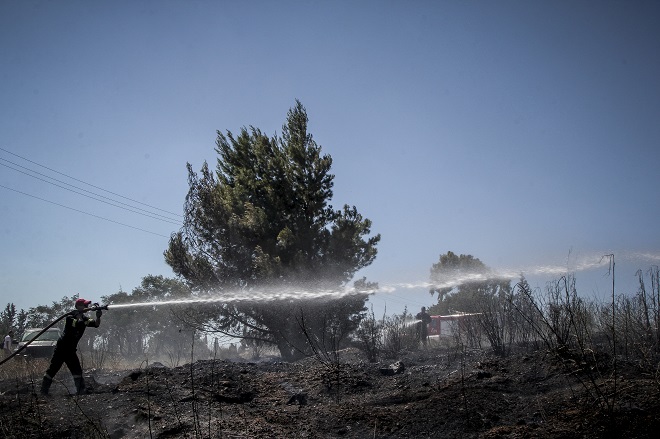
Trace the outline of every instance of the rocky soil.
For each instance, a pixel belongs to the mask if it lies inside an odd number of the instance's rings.
[[[25,377],[0,379],[0,437],[15,438],[449,438],[655,438],[660,428],[660,379],[654,374],[645,373],[633,364],[618,361],[615,381],[611,361],[604,359],[597,364],[583,366],[542,351],[500,358],[478,351],[461,351],[434,348],[414,352],[381,364],[367,363],[356,350],[344,351],[340,362],[335,364],[308,359],[295,363],[206,360],[174,368],[156,364],[138,369],[117,371],[105,370],[87,371],[91,393],[79,396],[69,395],[68,371],[64,368],[57,376],[65,381],[54,385],[48,398],[37,395],[38,379]]]

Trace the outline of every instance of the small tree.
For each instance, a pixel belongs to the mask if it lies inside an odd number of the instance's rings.
[[[383,356],[387,358],[395,358],[403,351],[414,351],[418,349],[419,345],[419,338],[415,326],[409,323],[414,320],[412,315],[406,309],[400,314],[383,318],[382,328],[383,326]]]
[[[18,311],[13,303],[8,303],[5,308],[0,314],[0,336],[4,337],[8,334],[10,330],[13,331],[12,339],[19,340],[22,338],[26,325],[27,315],[26,311],[22,309]]]
[[[58,302],[53,301],[51,305],[40,305],[30,308],[27,313],[26,323],[26,328],[39,328],[47,326],[49,324],[66,313],[74,310],[74,305],[75,301],[78,297],[78,295],[74,295],[70,297],[65,296]]]
[[[441,255],[438,263],[434,264],[431,269],[432,294],[438,294],[438,303],[429,309],[431,313],[440,314],[465,313],[475,314],[474,318],[464,324],[476,322],[479,328],[469,328],[468,335],[483,334],[496,354],[505,356],[512,345],[516,324],[516,313],[511,303],[511,283],[509,279],[503,279],[497,276],[481,261],[471,255],[457,255],[449,250],[445,255]],[[481,340],[469,337],[469,343],[479,345]]]
[[[0,314],[0,332],[3,337],[11,330],[14,330],[18,319],[16,318],[18,317],[15,305],[12,303],[8,303],[5,308]]]
[[[479,312],[479,300],[483,294],[492,293],[508,287],[511,282],[507,279],[498,279],[484,263],[471,255],[458,255],[449,250],[446,254],[440,256],[439,262],[432,265],[430,279],[433,286],[430,290],[431,295],[438,294],[438,303],[428,310],[433,314],[448,314],[456,312]]]
[[[383,330],[384,322],[381,322],[376,319],[372,307],[369,313],[361,321],[355,333],[355,340],[358,347],[367,357],[369,362],[376,362],[378,359],[383,348]]]
[[[160,276],[147,275],[143,278],[141,284],[130,293],[121,291],[103,298],[104,302],[112,305],[136,303],[143,303],[138,307],[110,307],[112,318],[106,319],[98,330],[94,342],[107,347],[109,351],[130,359],[142,359],[146,354],[152,358],[181,357],[186,353],[190,343],[189,330],[184,333],[182,329],[185,323],[173,320],[173,313],[176,309],[179,313],[186,305],[167,304],[163,305],[144,306],[144,302],[175,301],[190,297],[190,289],[181,281]]]

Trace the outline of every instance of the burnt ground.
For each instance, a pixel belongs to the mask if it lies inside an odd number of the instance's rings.
[[[0,437],[23,438],[416,438],[655,438],[660,427],[660,382],[656,374],[646,374],[633,364],[618,360],[616,384],[613,378],[612,362],[606,359],[588,373],[590,365],[580,365],[541,351],[502,358],[475,351],[462,353],[438,348],[417,351],[403,356],[397,369],[392,361],[376,364],[363,361],[358,351],[346,350],[339,365],[307,359],[296,363],[207,360],[172,368],[156,364],[145,368],[120,371],[87,370],[91,394],[70,396],[64,383],[54,384],[49,397],[35,395],[38,384],[34,378],[7,378],[0,381]],[[68,371],[64,369],[57,378],[68,378]]]

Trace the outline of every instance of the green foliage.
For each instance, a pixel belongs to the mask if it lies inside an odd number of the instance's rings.
[[[357,270],[370,264],[375,258],[380,235],[370,237],[371,221],[361,216],[355,207],[346,206],[336,211],[330,204],[334,176],[330,172],[332,159],[321,150],[307,130],[308,118],[302,103],[296,101],[295,107],[289,110],[281,136],[268,137],[255,127],[242,128],[238,135],[217,133],[216,151],[219,155],[215,173],[204,163],[198,176],[188,163],[189,187],[185,205],[184,227],[171,237],[165,256],[167,263],[197,292],[221,292],[269,288],[309,290],[344,288]],[[306,351],[301,335],[301,319],[315,328],[305,328],[307,334],[313,333],[315,339],[323,339],[327,330],[344,324],[349,332],[356,326],[356,318],[364,310],[365,294],[327,303],[287,302],[264,304],[229,303],[216,306],[205,315],[196,317],[196,323],[235,336],[249,332],[251,338],[275,343],[287,358]]]
[[[13,339],[20,339],[24,331],[27,317],[27,313],[22,309],[18,311],[13,303],[8,303],[5,308],[0,314],[0,335],[4,336],[7,335],[10,330],[14,330]]]
[[[431,271],[431,283],[435,286],[430,289],[430,294],[438,294],[438,303],[429,309],[429,313],[444,315],[460,312],[467,313],[474,313],[481,312],[484,305],[490,297],[505,294],[511,289],[509,279],[498,279],[483,262],[471,255],[457,255],[449,250],[445,255],[441,255],[438,263],[433,264]]]
[[[147,275],[130,294],[122,291],[103,297],[104,303],[110,304],[110,309],[104,316],[101,327],[88,338],[90,345],[102,346],[110,353],[129,359],[143,359],[146,355],[154,361],[174,357],[181,358],[190,348],[190,331],[183,331],[184,324],[173,318],[173,311],[181,312],[186,306],[172,304],[168,305],[129,307],[113,307],[112,305],[131,303],[174,301],[190,297],[191,291],[182,281],[159,276]]]
[[[65,296],[58,302],[53,301],[50,306],[40,305],[30,308],[27,313],[26,328],[41,328],[46,326],[64,314],[75,309],[75,302],[79,297],[77,294],[70,297]],[[60,328],[65,323],[60,321]]]
[[[438,303],[430,308],[429,313],[444,315],[462,313],[473,314],[459,322],[460,330],[466,335],[470,345],[480,346],[482,337],[486,338],[495,353],[503,356],[507,354],[520,325],[512,303],[513,298],[510,280],[499,278],[481,261],[471,255],[457,255],[450,251],[440,256],[439,262],[433,265],[431,271],[431,281],[435,285],[430,294],[438,293]]]

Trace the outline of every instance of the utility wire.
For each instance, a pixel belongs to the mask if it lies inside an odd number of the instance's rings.
[[[0,150],[17,157],[55,173],[66,177],[73,180],[103,191],[138,204],[140,204],[159,211],[173,215],[177,217],[183,217],[182,215],[167,211],[150,205],[127,197],[121,195],[86,182],[58,171],[19,155],[1,147],[0,146]]]
[[[178,221],[178,219],[171,218],[167,216],[152,212],[145,209],[122,202],[85,189],[57,179],[6,159],[0,158],[0,160],[22,168],[30,173],[24,172],[1,163],[2,165],[10,168],[29,176],[62,188],[62,186],[58,186],[51,182],[43,180],[28,173],[40,175],[51,180],[52,180],[85,192],[122,205],[145,212],[151,215],[155,215],[172,221]],[[181,217],[181,215],[170,214],[176,216]],[[67,190],[72,190],[68,188],[63,188]]]
[[[126,224],[103,217],[89,213],[84,211],[60,204],[55,202],[26,193],[0,184],[0,187],[4,188],[8,190],[12,191],[55,205],[74,211],[100,219],[113,223],[134,229],[147,233],[166,238],[168,238],[168,236]]]
[[[154,219],[166,222],[175,225],[181,225],[181,223],[177,221],[159,214],[146,211],[146,210],[133,206],[127,204],[84,189],[67,183],[48,176],[32,170],[5,159],[0,158],[0,160],[10,163],[21,168],[25,169],[29,172],[26,172],[3,163],[0,163],[1,165],[39,180],[72,192],[110,205],[119,208]],[[52,182],[28,173],[30,172],[44,176],[45,177],[88,193],[95,196],[92,196]],[[119,203],[120,205],[113,203]]]
[[[390,293],[376,293],[374,296],[374,300],[376,299],[383,300],[386,304],[388,299],[396,303],[407,306],[412,305],[424,306],[428,307],[429,305],[428,303],[424,303],[414,300],[413,300],[408,297],[404,297]]]

